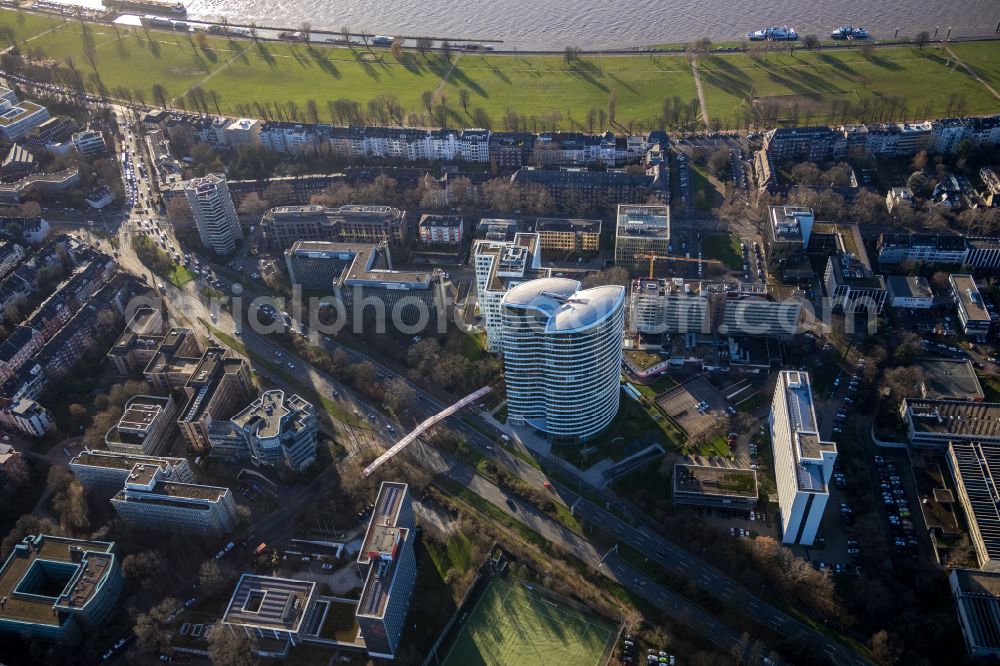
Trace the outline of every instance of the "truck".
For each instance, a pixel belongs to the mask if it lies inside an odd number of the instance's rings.
[[[254,552],[255,556],[258,556],[262,554],[266,551],[267,547],[266,543],[262,542],[257,547]]]

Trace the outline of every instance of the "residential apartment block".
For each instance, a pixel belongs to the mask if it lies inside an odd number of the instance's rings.
[[[239,241],[243,239],[243,234],[232,198],[230,195],[224,175],[210,174],[203,177],[193,179],[186,184],[185,192],[203,246],[218,255],[228,255],[235,251]]]
[[[887,293],[884,277],[873,271],[858,226],[853,224],[823,224],[813,226],[814,232],[832,236],[836,244],[835,251],[828,258],[823,278],[827,296],[831,299],[833,307],[840,307],[846,312],[872,311],[878,313],[882,312]]]
[[[560,210],[571,209],[582,206],[595,210],[603,210],[613,203],[643,204],[651,200],[669,204],[669,180],[665,164],[648,168],[646,174],[634,174],[623,171],[592,171],[580,169],[545,169],[530,167],[519,168],[512,176],[512,182],[520,188],[522,206],[527,207],[535,195],[534,188],[543,188]]]
[[[364,583],[356,615],[369,655],[376,658],[391,659],[395,658],[404,627],[416,578],[416,569],[414,549],[415,523],[408,485],[394,482],[382,482],[358,557],[358,567]]]
[[[275,207],[266,212],[261,222],[261,231],[266,245],[275,249],[288,248],[299,241],[347,242],[376,243],[385,242],[396,248],[409,243],[410,233],[405,211],[389,206],[363,205],[345,205],[338,208],[327,208],[316,205]]]
[[[0,586],[3,602],[0,606],[0,631],[41,640],[75,644],[87,633],[98,629],[114,610],[123,586],[120,561],[113,542],[82,540],[46,535],[25,536],[13,549],[0,569]]]
[[[418,230],[420,242],[426,245],[460,245],[463,239],[464,218],[460,215],[423,214],[418,224]]]
[[[829,484],[837,454],[836,443],[823,441],[819,435],[809,374],[799,371],[780,371],[769,418],[782,527],[782,543],[809,546],[813,544],[829,497]]]

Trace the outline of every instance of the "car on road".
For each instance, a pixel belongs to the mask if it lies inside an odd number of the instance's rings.
[[[517,510],[517,506],[513,499],[509,498],[506,498],[506,503],[508,507],[512,512],[516,512]]]
[[[185,608],[189,608],[195,604],[196,603],[196,599],[197,598],[193,597],[184,602],[184,606]]]

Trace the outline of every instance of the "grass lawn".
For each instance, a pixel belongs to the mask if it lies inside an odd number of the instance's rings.
[[[702,247],[705,258],[720,260],[728,269],[739,270],[742,266],[742,257],[739,238],[729,234],[705,234],[702,240]]]
[[[951,50],[967,65],[995,89],[1000,93],[1000,58],[997,53],[995,45],[988,43],[970,42],[968,43],[955,43],[950,45]]]
[[[902,46],[876,49],[869,57],[858,51],[773,53],[755,62],[746,54],[715,55],[704,58],[699,67],[710,117],[730,121],[752,98],[773,97],[788,102],[798,100],[803,117],[810,113],[809,123],[834,121],[828,117],[831,101],[846,96],[854,102],[876,90],[879,96],[898,96],[906,98],[911,117],[923,119],[924,108],[929,105],[931,118],[943,115],[948,96],[953,93],[965,94],[969,102],[968,112],[972,115],[1000,111],[1000,102],[937,47],[918,48]],[[974,43],[969,51],[971,59],[979,62],[1000,60],[1000,41]]]
[[[362,105],[383,93],[396,97],[405,114],[426,115],[420,94],[442,87],[452,127],[470,126],[474,109],[483,108],[498,129],[508,108],[536,121],[538,131],[554,123],[563,129],[590,129],[588,110],[606,110],[613,94],[618,124],[659,125],[664,99],[678,97],[684,104],[697,97],[691,70],[686,58],[653,54],[618,56],[584,56],[567,65],[561,55],[455,54],[451,65],[438,54],[403,53],[398,59],[383,49],[346,48],[315,44],[264,42],[208,36],[202,49],[192,35],[153,30],[119,27],[120,39],[111,26],[90,24],[101,81],[109,91],[121,86],[143,90],[148,101],[153,83],[161,83],[175,102],[195,85],[217,93],[220,113],[236,115],[238,105],[293,102],[302,110],[315,99],[322,122],[329,121],[326,102],[343,97]],[[942,115],[949,93],[967,94],[969,114],[1000,111],[1000,102],[937,47],[887,47],[867,56],[854,49],[820,52],[773,53],[755,63],[746,53],[711,55],[701,60],[700,70],[710,117],[728,122],[739,116],[751,98],[799,96],[800,106],[812,106],[810,122],[824,120],[831,101],[847,94],[852,100],[873,94],[906,97],[912,117],[920,116],[928,102],[933,115]],[[0,26],[12,27],[20,45],[40,50],[62,68],[68,55],[82,73],[92,71],[83,54],[82,28],[76,21],[0,8]],[[992,82],[1000,79],[1000,41],[955,44],[955,51]],[[459,102],[459,89],[470,93],[467,111]]]
[[[463,572],[473,568],[472,559],[474,552],[474,546],[464,534],[459,532],[454,535],[449,535],[446,544],[427,539],[424,543],[430,558],[441,577],[445,577],[452,568],[459,572]]]
[[[187,283],[194,279],[193,274],[185,267],[179,264],[175,264],[167,277],[171,284],[181,289]]]
[[[599,617],[585,614],[575,609],[549,601],[540,594],[515,581],[495,579],[491,582],[466,619],[443,662],[444,666],[468,666],[486,664],[493,666],[522,666],[526,664],[575,664],[580,666],[597,665],[607,662],[617,632],[613,624]]]

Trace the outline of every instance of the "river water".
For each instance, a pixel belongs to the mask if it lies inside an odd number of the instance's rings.
[[[891,39],[898,27],[900,37],[938,28],[943,37],[951,25],[953,36],[980,36],[993,34],[1000,19],[1000,0],[885,0],[873,3],[867,0],[625,0],[192,0],[187,3],[189,19],[215,20],[225,17],[232,23],[254,23],[293,28],[308,20],[314,29],[338,30],[345,25],[355,32],[390,35],[425,36],[463,40],[502,40],[497,48],[561,50],[570,44],[587,49],[624,48],[689,41],[702,36],[718,41],[741,39],[748,31],[774,25],[794,26],[801,36],[812,32],[820,36],[841,25],[864,25],[876,38]],[[99,4],[99,0],[75,0],[77,4]]]

